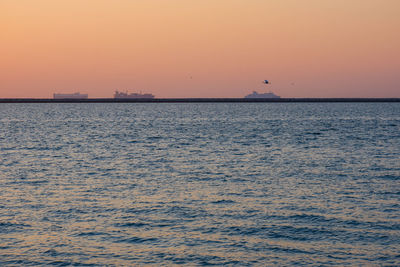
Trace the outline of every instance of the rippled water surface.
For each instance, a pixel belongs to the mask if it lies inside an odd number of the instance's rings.
[[[183,103],[177,104],[99,103],[81,104],[0,104],[0,265],[222,265],[255,266],[268,265],[400,265],[400,103]]]

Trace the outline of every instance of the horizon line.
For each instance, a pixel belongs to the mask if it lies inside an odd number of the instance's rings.
[[[357,97],[331,97],[315,98],[315,97],[289,98],[218,98],[212,97],[212,98],[197,97],[193,98],[160,98],[144,99],[136,98],[127,99],[105,98],[67,99],[41,98],[0,98],[0,103],[175,103],[187,103],[212,102],[216,103],[221,102],[234,102],[238,103],[242,102],[246,103],[263,102],[314,102],[400,102],[400,97],[389,97],[383,98],[379,97],[375,98],[367,97],[369,98]]]

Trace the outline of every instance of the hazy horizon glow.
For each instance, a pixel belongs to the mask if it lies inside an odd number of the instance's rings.
[[[0,8],[0,98],[19,97],[51,97],[54,92],[70,93],[78,91],[88,93],[90,97],[111,97],[115,89],[122,90],[150,92],[159,97],[241,97],[253,90],[264,91],[270,90],[283,97],[400,97],[399,71],[400,67],[400,15],[400,0],[329,0],[325,1],[315,0],[211,0],[195,1],[173,0],[118,0],[58,0],[1,0]],[[268,78],[272,83],[269,89],[260,82]]]

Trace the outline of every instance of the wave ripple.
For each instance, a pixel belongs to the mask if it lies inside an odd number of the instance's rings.
[[[339,265],[400,265],[400,137],[400,103],[394,103],[112,103],[4,104],[0,105],[0,245],[0,265],[42,266],[55,265],[97,266],[110,265],[236,265],[240,266],[265,265]]]

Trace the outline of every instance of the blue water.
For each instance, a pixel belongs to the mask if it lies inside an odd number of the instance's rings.
[[[292,265],[342,266],[347,265],[400,265],[400,103],[163,103],[80,103],[76,104],[0,104],[0,265],[26,266],[49,265],[154,265],[235,265],[239,266]]]

